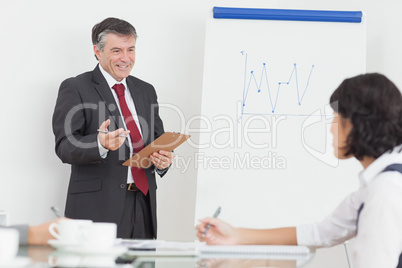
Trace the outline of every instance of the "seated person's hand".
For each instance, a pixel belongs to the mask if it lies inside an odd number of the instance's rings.
[[[30,226],[28,230],[28,244],[31,245],[48,245],[47,241],[55,238],[50,234],[49,230],[49,227],[52,223],[67,219],[68,218],[57,218],[57,219],[35,226]]]
[[[227,223],[219,219],[215,218],[207,218],[200,220],[200,224],[196,226],[197,232],[197,236],[200,241],[204,241],[208,244],[223,245],[230,245],[239,244],[239,233],[236,228],[233,227]],[[203,234],[205,231],[208,224],[211,225],[204,237]]]

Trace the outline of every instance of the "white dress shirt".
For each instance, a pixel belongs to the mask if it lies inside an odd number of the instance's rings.
[[[321,222],[297,226],[297,240],[299,245],[319,247],[333,246],[355,237],[352,250],[353,264],[355,268],[395,268],[398,263],[399,257],[402,252],[402,174],[396,171],[382,172],[389,164],[402,163],[402,144],[391,152],[385,153],[359,174],[360,188],[345,198],[334,211]],[[360,214],[357,227],[358,210],[364,202],[364,207]]]
[[[101,72],[105,78],[113,95],[121,116],[122,114],[118,97],[114,89],[112,89],[113,86],[120,83],[124,85],[126,90],[125,91],[125,99],[128,107],[131,113],[139,131],[141,136],[142,136],[141,128],[139,122],[138,117],[133,99],[126,83],[126,77],[120,82],[116,81],[111,75],[104,70],[99,63],[99,67]],[[105,148],[101,145],[98,136],[98,143],[100,154],[102,158],[106,158],[109,150]],[[132,175],[131,168],[128,167],[127,183],[131,183],[135,181]],[[130,156],[132,155],[133,151],[131,140],[129,137],[127,139],[129,143],[130,151]],[[122,115],[122,120],[124,125],[124,129],[127,130],[127,128],[124,119]]]

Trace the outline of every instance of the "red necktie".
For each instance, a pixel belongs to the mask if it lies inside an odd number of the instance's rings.
[[[118,97],[119,102],[121,111],[124,117],[124,120],[128,130],[130,131],[130,136],[133,148],[133,155],[137,153],[144,148],[143,140],[139,131],[136,123],[133,118],[133,117],[127,105],[125,98],[125,88],[123,84],[115,84],[112,88],[114,89]],[[135,181],[135,184],[140,191],[146,196],[149,188],[148,183],[145,172],[143,168],[131,167],[132,174]]]

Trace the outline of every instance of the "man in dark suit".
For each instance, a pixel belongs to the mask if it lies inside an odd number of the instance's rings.
[[[56,144],[56,153],[63,162],[71,164],[71,174],[67,197],[65,215],[70,218],[79,219],[88,219],[98,222],[115,222],[118,226],[118,238],[157,238],[156,206],[156,190],[155,171],[161,176],[165,174],[173,159],[173,152],[161,151],[150,156],[153,166],[144,169],[121,166],[123,162],[164,133],[163,124],[159,114],[156,91],[153,86],[137,78],[130,75],[135,59],[136,30],[129,22],[115,18],[107,18],[93,27],[92,32],[93,49],[99,63],[94,70],[63,81],[60,87],[53,117],[53,128]]]

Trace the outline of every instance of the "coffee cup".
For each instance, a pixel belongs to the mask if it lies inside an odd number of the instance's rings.
[[[72,245],[80,244],[84,229],[94,223],[90,220],[75,220],[65,219],[67,220],[62,220],[57,223],[52,223],[49,227],[49,231],[60,243]]]
[[[6,263],[13,260],[17,255],[18,251],[19,243],[19,232],[15,229],[4,228],[0,228],[0,264],[2,263]]]
[[[8,212],[2,209],[0,209],[0,225],[5,226],[9,225],[8,224]]]
[[[115,243],[117,235],[117,225],[114,223],[98,222],[92,224],[87,226],[86,225],[83,231],[81,241],[81,245],[86,248],[97,249],[105,249],[113,247]]]

